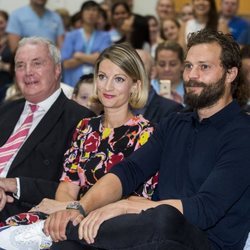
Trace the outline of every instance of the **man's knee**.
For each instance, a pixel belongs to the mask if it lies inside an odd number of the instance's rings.
[[[171,206],[167,205],[160,205],[152,210],[152,214],[153,222],[155,228],[158,232],[164,236],[171,234],[170,235],[177,233],[176,232],[176,231],[180,231],[180,227],[181,229],[185,223],[185,219],[183,215],[175,208]]]

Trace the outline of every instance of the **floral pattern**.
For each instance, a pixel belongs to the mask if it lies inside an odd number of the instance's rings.
[[[61,178],[61,181],[71,182],[81,186],[82,191],[82,195],[100,178],[112,168],[116,164],[147,142],[155,127],[149,122],[139,115],[134,117],[121,127],[113,129],[109,128],[104,128],[102,125],[102,116],[89,119],[84,119],[79,123],[73,136],[72,146],[66,151],[65,155],[64,168],[65,170]],[[18,214],[8,218],[5,222],[0,223],[0,228],[7,225],[11,226],[32,224],[40,220],[46,219],[48,215],[41,212],[28,212],[24,213]],[[149,180],[137,190],[135,194],[149,198],[151,198],[155,187],[158,181],[158,176],[157,174]]]
[[[154,125],[140,115],[133,117],[123,125],[117,128],[104,128],[102,122],[103,117],[99,116],[94,118],[90,118],[84,119],[79,123],[73,136],[71,147],[65,152],[64,171],[60,181],[71,182],[81,187],[81,195],[82,195],[116,164],[128,156],[147,142],[154,129]],[[150,198],[157,183],[158,179],[157,174],[135,192],[136,194],[141,195],[147,198]]]

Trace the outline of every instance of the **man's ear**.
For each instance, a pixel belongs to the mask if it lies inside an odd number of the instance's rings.
[[[233,67],[227,71],[226,80],[226,82],[231,83],[234,81],[238,74],[238,69],[237,67]]]

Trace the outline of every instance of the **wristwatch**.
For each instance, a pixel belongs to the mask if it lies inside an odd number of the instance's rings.
[[[74,209],[79,211],[81,215],[82,214],[85,218],[87,215],[87,214],[84,209],[82,205],[81,205],[79,201],[73,201],[75,202],[70,202],[66,207],[66,209]]]

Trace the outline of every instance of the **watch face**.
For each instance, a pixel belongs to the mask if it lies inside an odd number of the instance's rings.
[[[79,202],[71,202],[73,203],[69,203],[66,208],[67,209],[79,209],[80,205]]]

